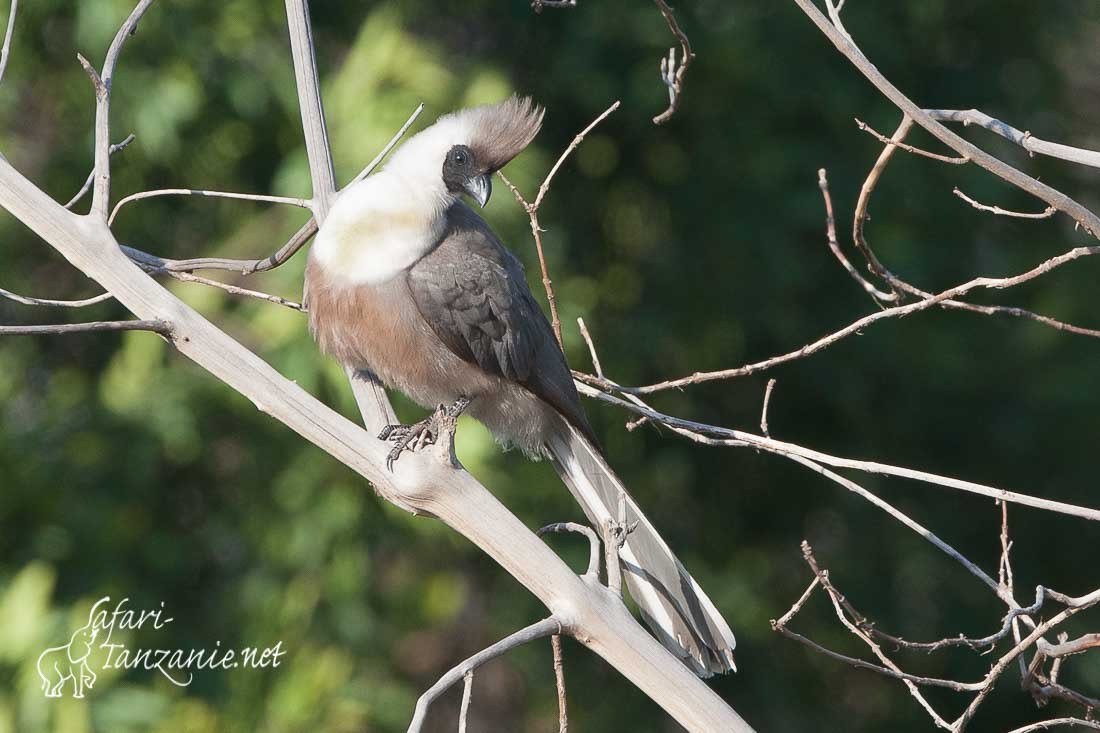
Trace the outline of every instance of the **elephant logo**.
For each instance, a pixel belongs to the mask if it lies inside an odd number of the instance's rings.
[[[92,645],[99,631],[94,625],[90,614],[88,623],[75,631],[68,644],[47,649],[41,653],[37,661],[37,669],[42,681],[41,688],[47,698],[61,698],[67,681],[72,680],[72,692],[74,698],[84,698],[84,690],[92,688],[96,680],[96,676],[89,666],[87,660],[92,651]]]

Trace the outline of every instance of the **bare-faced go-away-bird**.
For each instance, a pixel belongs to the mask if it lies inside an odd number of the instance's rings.
[[[546,318],[528,287],[523,267],[478,214],[461,200],[464,194],[484,208],[491,194],[491,176],[531,143],[542,123],[543,110],[526,98],[513,97],[501,103],[461,110],[444,116],[402,144],[381,171],[343,190],[313,244],[305,273],[310,329],[322,350],[353,370],[367,370],[425,407],[467,413],[482,422],[502,445],[520,447],[530,458],[548,458],[596,527],[620,516],[624,501],[628,523],[635,524],[620,552],[629,591],[660,641],[701,676],[733,670],[734,637],[722,616],[636,505],[607,463],[586,418],[564,356]],[[415,441],[423,441],[434,423],[428,420],[409,426],[388,426],[379,437],[396,442],[390,462]]]

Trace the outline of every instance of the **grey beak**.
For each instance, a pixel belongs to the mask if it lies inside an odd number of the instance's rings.
[[[465,191],[478,203],[481,208],[484,208],[490,199],[492,191],[491,174],[488,173],[468,179],[465,186]]]

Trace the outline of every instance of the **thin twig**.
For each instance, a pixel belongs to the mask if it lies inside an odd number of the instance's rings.
[[[860,130],[867,132],[884,144],[894,146],[911,153],[941,162],[956,165],[962,165],[970,162],[968,158],[964,156],[947,156],[930,152],[905,143],[888,138],[878,132],[868,125],[855,117],[855,121]]]
[[[304,306],[300,303],[271,294],[245,288],[192,274],[187,272],[175,272],[155,269],[150,271],[153,275],[165,274],[179,281],[196,283],[222,290],[231,295],[256,299],[272,303],[301,312],[304,311]]]
[[[101,332],[136,331],[151,331],[167,337],[171,335],[170,325],[164,321],[154,320],[127,320],[125,321],[107,321],[70,324],[57,324],[18,326],[0,325],[0,335],[59,335],[77,333]]]
[[[251,260],[207,257],[178,260],[165,259],[125,245],[123,249],[129,257],[140,264],[163,270],[178,272],[188,272],[205,269],[230,271],[246,275],[273,270],[286,262],[304,246],[318,231],[316,218],[310,218],[284,245],[271,255],[265,258]],[[423,111],[424,105],[420,104],[382,150],[352,181],[360,181],[374,171],[389,152],[393,149]]]
[[[835,221],[832,201],[825,168],[818,170],[818,184],[823,197],[826,214],[826,232],[828,246],[842,266],[861,287],[877,301],[889,302],[897,300],[897,293],[884,293],[859,273],[851,263],[841,249],[836,234]]]
[[[121,208],[130,202],[152,198],[167,196],[193,196],[242,200],[289,205],[304,208],[310,208],[310,202],[300,198],[199,189],[181,188],[170,188],[144,191],[131,194],[123,198],[115,205],[108,218],[108,225],[112,224]]]
[[[589,385],[585,379],[574,381],[580,393],[627,409],[684,434],[698,435],[701,441],[717,440],[717,444],[739,447],[749,447],[789,458],[800,457],[831,466],[908,479],[954,489],[1094,521],[1100,521],[1100,510],[1051,500],[931,473],[875,462],[843,458],[789,443],[738,430],[699,423],[668,415],[605,392]],[[620,388],[612,382],[608,382],[612,391]],[[628,398],[637,396],[627,393]]]
[[[562,626],[555,617],[551,616],[516,632],[464,660],[446,673],[418,699],[413,718],[406,733],[417,733],[421,730],[429,707],[437,698],[458,681],[484,664],[519,646],[541,638],[562,633]]]
[[[883,320],[905,316],[937,306],[977,289],[1006,289],[1034,279],[1077,259],[1100,253],[1100,246],[1082,246],[1049,259],[1022,273],[1013,276],[997,278],[981,276],[918,301],[885,309],[860,318],[844,327],[794,351],[737,368],[695,373],[688,376],[638,387],[617,386],[615,390],[640,395],[718,380],[750,375],[815,354],[845,338],[859,333],[868,326]],[[1100,335],[1100,331],[1096,332],[1063,324],[1065,330],[1073,329],[1086,335]],[[601,386],[606,386],[606,382],[581,375],[582,380]]]
[[[567,733],[568,729],[567,701],[564,674],[561,635],[551,635],[551,641],[555,679],[555,684],[557,695],[559,718],[559,733]]]
[[[541,271],[543,285],[546,292],[551,313],[551,324],[560,348],[564,348],[556,300],[545,257],[541,236],[542,232],[538,217],[538,212],[552,180],[565,161],[584,139],[586,135],[620,106],[620,101],[616,101],[580,132],[561,154],[544,179],[533,202],[529,202],[518,189],[500,170],[498,174],[528,215],[530,226],[535,243]]]
[[[617,100],[604,111],[575,136],[568,146],[560,155],[539,187],[535,200],[531,205],[535,210],[540,207],[545,196],[548,192],[552,181],[566,160],[579,146],[588,134],[621,106],[621,101]]]
[[[70,209],[84,197],[91,188],[93,184],[96,170],[92,169],[89,173],[81,187],[77,192],[64,206],[66,209]],[[111,145],[109,151],[109,155],[113,155],[126,147],[136,139],[134,133],[130,133],[126,138],[119,142]]]
[[[969,204],[974,208],[978,210],[1004,216],[1029,219],[1044,219],[1052,217],[1058,210],[1052,206],[1047,207],[1044,211],[1037,213],[1018,212],[1004,209],[998,206],[991,206],[979,203],[964,193],[957,187],[953,189],[953,194]]]
[[[472,695],[472,686],[474,674],[471,669],[464,676],[464,684],[463,693],[460,710],[459,723],[458,727],[459,733],[466,733],[467,729],[467,718]]]
[[[587,526],[572,522],[560,522],[544,526],[535,532],[540,537],[547,533],[577,533],[585,535],[589,539],[590,547],[589,564],[584,576],[598,581],[600,569],[601,545],[601,539],[594,530]]]
[[[762,434],[766,437],[771,438],[768,427],[768,410],[772,393],[777,381],[774,377],[768,381],[765,391],[762,408],[760,424]]]
[[[855,43],[841,22],[838,14],[833,14],[832,21],[825,17],[812,0],[793,0],[809,19],[850,62],[888,99],[903,112],[955,152],[998,177],[1066,213],[1094,238],[1100,236],[1100,217],[1076,200],[1011,166],[974,145],[949,129],[916,104],[891,83]]]
[[[893,294],[902,293],[920,298],[930,298],[933,294],[909,283],[892,273],[879,261],[867,241],[864,230],[864,223],[869,219],[868,208],[871,195],[887,164],[897,148],[895,144],[906,136],[914,123],[908,115],[904,115],[893,136],[883,150],[863,184],[853,217],[853,241],[864,257],[870,271],[882,278],[889,286]],[[938,305],[942,308],[959,310],[987,315],[1004,315],[1030,320],[1061,331],[1095,338],[1100,337],[1100,330],[1086,328],[1067,323],[1020,308],[995,305],[980,305],[948,298]]]
[[[1060,726],[1078,727],[1087,728],[1094,730],[1100,730],[1100,722],[1077,718],[1064,717],[1037,722],[1014,729],[1008,733],[1034,733],[1035,731],[1046,730]]]
[[[677,22],[672,10],[665,0],[654,0],[670,30],[679,42],[681,49],[681,58],[677,66],[675,55],[675,48],[670,48],[667,59],[662,57],[660,64],[660,75],[663,82],[668,87],[669,103],[668,108],[653,119],[654,124],[661,125],[668,121],[678,109],[686,73],[695,57],[690,41]]]
[[[94,168],[95,178],[92,191],[92,213],[102,220],[106,220],[109,205],[110,187],[110,97],[113,78],[122,47],[126,40],[135,33],[139,22],[152,4],[152,0],[140,0],[120,27],[108,49],[101,72],[97,75],[92,68],[83,58],[79,57],[91,77],[96,90],[95,145],[95,161]]]
[[[106,292],[92,297],[78,300],[61,300],[45,299],[23,296],[7,290],[0,289],[0,296],[25,305],[78,308],[93,305],[113,298],[112,294]]]
[[[590,334],[582,317],[578,317],[577,321],[580,332],[588,348],[592,362],[593,367],[598,377],[604,378],[602,367],[596,350]]]

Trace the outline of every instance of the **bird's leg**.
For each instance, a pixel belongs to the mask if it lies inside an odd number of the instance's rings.
[[[451,423],[461,415],[470,404],[470,399],[461,397],[450,405],[439,404],[432,415],[411,425],[396,424],[384,426],[377,438],[395,443],[387,458],[387,468],[392,471],[393,465],[405,450],[416,451],[423,447],[434,443],[447,424]]]

